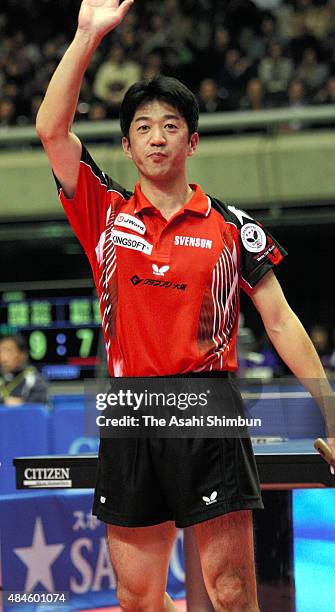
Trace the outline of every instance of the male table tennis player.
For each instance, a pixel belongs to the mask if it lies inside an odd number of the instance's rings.
[[[121,111],[122,143],[125,154],[137,166],[138,180],[134,194],[127,192],[98,168],[71,129],[83,76],[90,59],[104,36],[121,22],[133,4],[133,0],[84,0],[81,5],[75,37],[52,78],[37,118],[37,129],[58,182],[62,204],[91,264],[101,306],[104,333],[111,376],[149,376],[198,373],[202,376],[219,375],[236,368],[235,342],[238,322],[239,285],[250,295],[263,320],[268,335],[281,356],[296,376],[306,379],[325,379],[325,374],[313,346],[299,321],[287,304],[271,268],[282,260],[284,252],[274,239],[245,213],[222,205],[204,194],[199,186],[187,184],[186,159],[195,154],[198,145],[196,101],[192,93],[179,82],[165,78],[133,86],[126,94]],[[176,609],[165,591],[168,563],[176,527],[194,526],[207,590],[215,610],[258,612],[254,563],[251,509],[262,507],[255,464],[249,440],[165,440],[160,445],[149,440],[101,440],[99,455],[100,470],[95,494],[94,513],[107,523],[109,550],[117,578],[117,595],[123,611],[152,612]],[[135,289],[131,279],[135,276],[155,279],[157,274],[172,282],[173,290],[150,289],[146,286]],[[210,494],[214,487],[218,494],[215,503],[206,505],[202,497]]]

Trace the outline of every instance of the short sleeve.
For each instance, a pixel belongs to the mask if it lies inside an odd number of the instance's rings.
[[[249,296],[257,284],[264,276],[266,273],[279,264],[287,254],[286,250],[277,242],[270,232],[263,227],[260,223],[241,210],[231,206],[227,207],[234,218],[234,222],[238,228],[240,255],[240,286]]]
[[[60,199],[65,212],[72,227],[77,237],[88,255],[95,249],[104,230],[106,225],[106,221],[112,209],[116,209],[119,203],[128,198],[132,195],[128,192],[101,170],[91,157],[86,148],[82,144],[82,152],[78,178],[75,195],[72,199],[67,198],[59,181],[54,174]]]

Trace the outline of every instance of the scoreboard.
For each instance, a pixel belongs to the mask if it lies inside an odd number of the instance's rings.
[[[81,379],[94,376],[96,368],[100,362],[98,350],[101,326],[101,319],[98,300],[93,287],[83,287],[71,288],[68,282],[66,287],[43,288],[40,282],[38,288],[25,287],[18,290],[9,289],[0,292],[0,335],[10,334],[16,332],[20,332],[25,336],[29,351],[30,360],[49,380],[70,380]]]

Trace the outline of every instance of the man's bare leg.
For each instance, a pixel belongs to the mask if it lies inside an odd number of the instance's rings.
[[[107,525],[108,540],[110,556],[117,579],[117,596],[121,609],[125,612],[175,612],[176,610],[170,598],[165,592],[169,560],[176,533],[174,523],[170,521],[165,523],[149,527],[130,528],[111,525]]]
[[[174,606],[173,602],[170,597],[166,592],[165,594],[164,603],[166,612],[176,612],[177,608]]]
[[[223,515],[196,525],[194,527],[199,549],[202,567],[206,588],[216,612],[260,612],[257,600],[257,592],[254,560],[253,527],[251,511],[238,511]]]
[[[208,596],[204,581],[199,554],[198,548],[194,532],[194,527],[189,527],[184,530],[184,545],[185,567],[186,596],[187,606],[187,612],[213,612],[214,609]]]

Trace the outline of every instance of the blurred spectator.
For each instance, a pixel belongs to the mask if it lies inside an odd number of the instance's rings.
[[[16,111],[14,102],[10,98],[6,98],[0,101],[0,127],[7,127],[15,124],[16,115]]]
[[[28,352],[26,343],[24,337],[20,334],[11,335],[0,338],[0,402],[9,406],[20,405],[26,403],[47,403],[47,383],[35,368],[28,361]]]
[[[275,103],[280,105],[282,101],[293,73],[293,62],[288,58],[283,56],[283,50],[281,45],[277,43],[273,43],[270,47],[269,55],[264,58],[260,63],[258,73],[259,77],[263,84],[267,93],[271,96],[271,100]]]
[[[275,42],[277,42],[278,35],[277,34],[275,20],[271,16],[267,16],[262,20],[259,34],[255,33],[252,29],[248,27],[243,29],[240,38],[240,45],[247,56],[254,60],[259,60],[264,57],[268,48]]]
[[[302,19],[307,29],[316,39],[323,40],[327,33],[328,27],[327,23],[328,21],[328,12],[326,6],[315,2],[312,0],[297,0],[297,17]]]
[[[241,52],[237,49],[234,48],[227,51],[224,64],[218,72],[216,79],[220,88],[225,89],[225,95],[229,96],[232,106],[236,108],[238,105],[240,98],[243,93],[249,74],[249,70],[251,65],[251,61],[241,55]]]
[[[140,51],[140,42],[138,38],[134,29],[129,27],[123,30],[121,28],[120,37],[120,44],[124,50],[127,60],[137,58]]]
[[[294,79],[290,84],[288,91],[287,99],[284,104],[292,109],[298,110],[307,105],[308,103],[308,99],[306,95],[306,91],[304,85],[302,81],[298,79]],[[293,120],[287,124],[282,126],[282,131],[297,131],[303,128],[307,124],[297,120]]]
[[[317,323],[311,326],[309,334],[311,339],[324,367],[328,368],[330,366],[331,352],[331,341],[330,336],[325,326]]]
[[[205,78],[212,78],[216,79],[217,74],[224,64],[227,52],[230,47],[231,38],[228,29],[222,24],[215,24],[213,27],[213,32],[209,40],[208,46],[199,51],[197,68],[199,77],[199,84]]]
[[[293,18],[292,29],[292,35],[289,48],[290,48],[290,56],[296,64],[299,62],[304,52],[307,48],[313,48],[318,51],[320,46],[316,37],[311,34],[306,25],[305,20],[303,15],[298,14]]]
[[[327,82],[325,87],[318,92],[315,96],[313,101],[317,104],[335,104],[335,77],[330,77]]]
[[[93,101],[89,108],[88,117],[89,120],[96,121],[106,120],[107,118],[107,110],[106,106],[102,102],[97,100],[98,101]]]
[[[287,2],[283,2],[273,10],[273,14],[276,19],[276,31],[277,39],[282,43],[280,44],[286,45],[291,39],[293,35],[293,24],[294,6]]]
[[[199,109],[201,113],[207,113],[220,112],[224,111],[228,109],[227,104],[224,99],[220,96],[217,83],[212,79],[204,79],[201,83],[198,97]]]
[[[93,85],[93,91],[95,96],[105,102],[108,108],[110,118],[117,118],[120,105],[126,91],[134,82],[139,80],[141,76],[141,67],[139,63],[126,59],[123,48],[119,46],[114,46],[110,51],[108,60],[101,65],[96,74]]]
[[[301,80],[308,90],[315,93],[325,83],[329,73],[329,67],[324,63],[318,61],[316,50],[312,48],[308,48],[303,52],[302,60],[296,71],[295,77]]]
[[[246,95],[241,98],[240,103],[240,110],[263,110],[269,106],[266,98],[263,84],[261,80],[256,78],[253,78],[248,81],[246,89]]]
[[[294,79],[290,84],[288,91],[288,106],[292,108],[300,108],[308,104],[308,99],[306,95],[306,91],[304,85],[302,81],[298,79]]]
[[[198,87],[199,83],[199,64],[197,60],[199,56],[202,44],[201,37],[204,34],[206,39],[206,32],[200,30],[192,16],[185,16],[180,18],[179,29],[179,36],[176,40],[174,45],[169,47],[166,51],[165,58],[165,63],[168,71],[172,73],[189,87],[194,89]]]
[[[163,62],[161,54],[158,52],[151,52],[146,58],[143,67],[142,78],[148,80],[153,79],[157,77],[162,73],[163,69]]]
[[[142,46],[142,51],[144,56],[154,51],[161,51],[171,46],[174,47],[177,39],[176,33],[171,30],[171,24],[168,23],[163,15],[156,14],[151,17],[149,24],[149,31],[146,32],[145,39]]]

